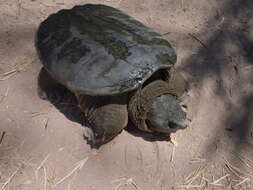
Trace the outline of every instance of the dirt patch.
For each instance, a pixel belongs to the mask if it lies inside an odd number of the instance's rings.
[[[7,189],[21,189],[100,190],[146,189],[150,190],[185,189],[252,189],[253,169],[253,127],[252,119],[253,99],[253,56],[253,4],[250,0],[200,1],[149,0],[151,1],[137,0],[66,1],[52,0],[12,0],[6,1],[0,0],[0,45],[0,190]],[[177,145],[164,141],[151,141],[129,132],[125,130],[111,142],[103,146],[99,150],[91,149],[83,138],[82,116],[79,121],[74,119],[64,109],[70,110],[72,105],[61,105],[61,109],[51,102],[40,99],[37,91],[39,74],[41,70],[41,66],[35,52],[34,45],[34,35],[40,22],[50,14],[64,8],[70,8],[77,4],[101,3],[121,9],[165,36],[177,50],[178,57],[177,68],[183,72],[185,76],[190,82],[191,88],[187,103],[189,108],[188,116],[192,121],[189,128],[173,135]],[[79,115],[78,111],[73,113]]]

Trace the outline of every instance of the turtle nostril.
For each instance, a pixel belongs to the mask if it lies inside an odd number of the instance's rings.
[[[173,122],[168,122],[168,126],[172,129],[176,129],[177,127],[177,125]]]

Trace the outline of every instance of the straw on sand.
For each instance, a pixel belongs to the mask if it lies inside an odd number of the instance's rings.
[[[1,75],[0,81],[4,81],[12,77],[18,73],[22,71],[25,71],[26,67],[31,64],[36,60],[34,58],[32,61],[28,61],[24,59],[24,60],[16,64],[11,70],[6,72],[2,74],[0,74],[0,77]]]
[[[57,182],[56,181],[55,186],[59,185],[61,183],[71,176],[72,175],[78,170],[81,170],[85,164],[88,160],[88,157],[86,157],[86,158],[78,162],[75,168],[72,170],[61,179]]]
[[[12,173],[5,183],[3,183],[3,185],[0,190],[4,190],[6,187],[12,180],[20,170],[22,167],[21,165],[19,168]]]

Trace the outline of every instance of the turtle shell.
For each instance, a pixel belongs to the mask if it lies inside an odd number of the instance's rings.
[[[55,14],[50,15],[46,20],[41,23],[36,34],[36,40],[35,44],[42,63],[48,72],[59,82],[73,92],[91,95],[110,95],[124,93],[139,87],[155,72],[160,69],[169,68],[176,62],[176,53],[169,43],[160,34],[119,10],[108,6],[87,4],[88,5],[78,6],[68,10],[61,10]]]

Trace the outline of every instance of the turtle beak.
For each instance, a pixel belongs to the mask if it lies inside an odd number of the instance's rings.
[[[184,129],[187,128],[187,122],[184,120],[179,121],[174,123],[175,122],[169,122],[169,124],[168,125],[172,132],[175,132],[180,129]]]
[[[177,123],[179,129],[183,129],[187,128],[187,123],[184,119],[184,121]]]

